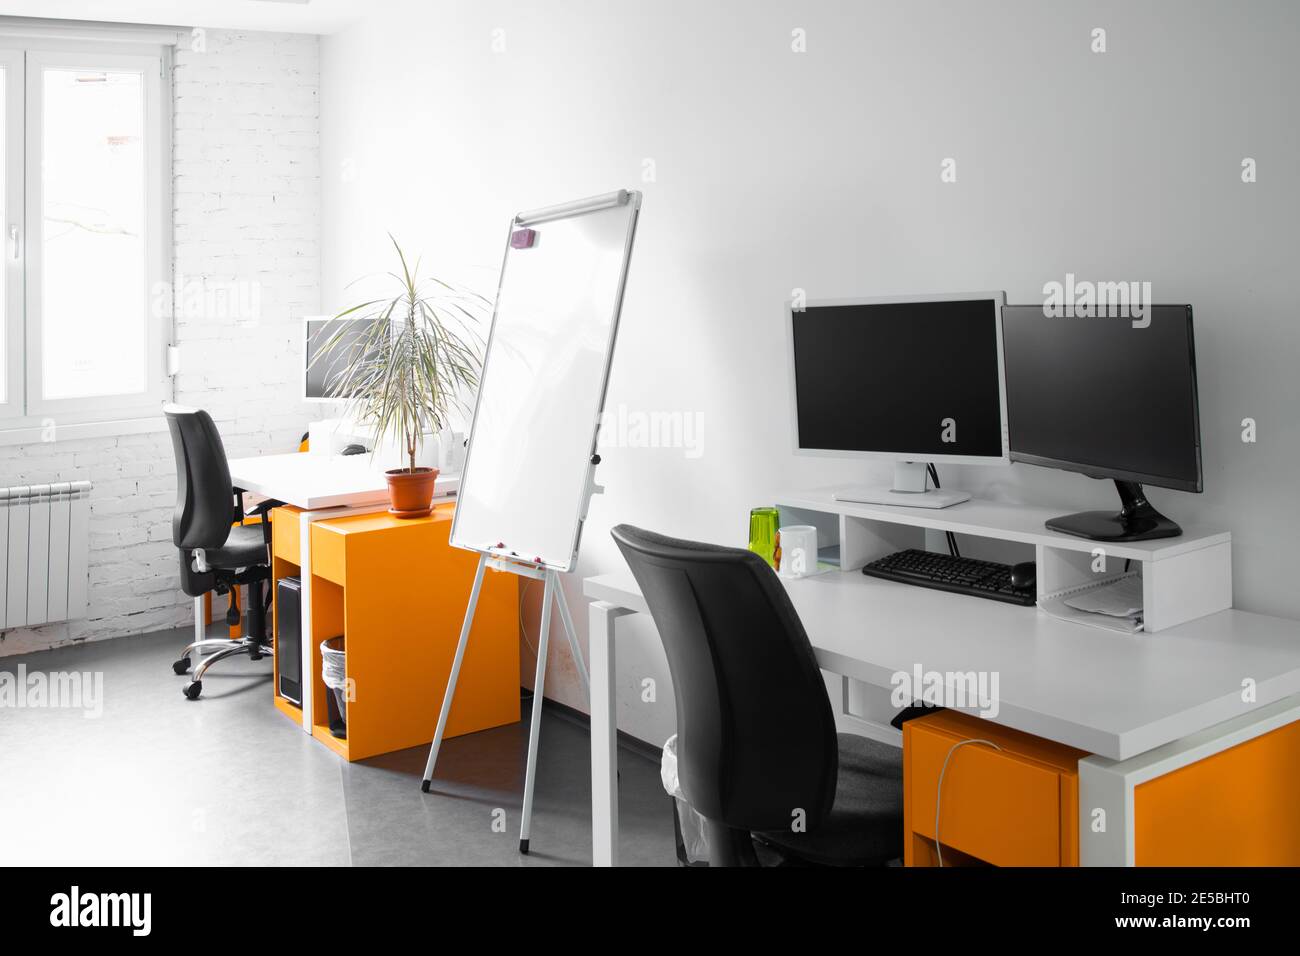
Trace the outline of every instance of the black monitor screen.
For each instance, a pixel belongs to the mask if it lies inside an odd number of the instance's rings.
[[[811,306],[792,313],[795,388],[798,446],[803,449],[910,454],[922,459],[944,455],[999,458],[1003,453],[997,302],[990,299]]]
[[[1184,305],[1150,306],[1146,328],[1129,317],[1044,317],[1042,305],[1004,307],[1004,333],[1010,439],[1012,459],[1078,471],[1097,477],[1136,481],[1192,491],[1201,491],[1201,464],[1191,306]]]

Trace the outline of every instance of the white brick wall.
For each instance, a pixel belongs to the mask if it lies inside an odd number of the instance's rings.
[[[214,416],[230,457],[293,450],[311,414],[300,399],[301,317],[319,312],[320,255],[319,92],[318,38],[310,36],[208,30],[205,52],[194,52],[186,41],[177,47],[174,74],[173,184],[175,270],[178,282],[239,288],[260,306],[256,320],[223,318],[184,306],[185,285],[179,285],[175,331],[182,369],[175,382],[177,402],[206,408]],[[0,656],[76,642],[149,632],[187,623],[192,606],[178,588],[178,556],[169,536],[176,484],[170,439],[166,432],[0,447],[0,486],[88,478],[92,483],[89,619],[3,633]]]

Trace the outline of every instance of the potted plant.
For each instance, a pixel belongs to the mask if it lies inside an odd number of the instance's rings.
[[[465,396],[477,387],[482,365],[482,341],[473,328],[491,309],[486,298],[434,278],[421,282],[418,259],[411,269],[401,248],[390,234],[402,271],[389,274],[401,287],[392,298],[368,300],[336,314],[335,320],[369,320],[358,326],[351,321],[341,322],[318,351],[311,363],[326,362],[331,373],[328,394],[348,402],[359,422],[373,427],[377,447],[386,437],[399,440],[407,466],[386,470],[391,513],[404,519],[429,515],[438,469],[416,465],[424,434],[443,430],[453,409],[466,410]]]

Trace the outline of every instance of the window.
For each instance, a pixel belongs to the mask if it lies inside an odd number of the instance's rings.
[[[165,282],[170,279],[169,196],[165,161],[169,153],[163,51],[115,43],[0,40],[0,99],[4,113],[0,131],[0,221],[3,228],[4,258],[0,287],[4,308],[0,345],[0,429],[55,426],[151,416],[171,393],[165,359],[171,331]]]

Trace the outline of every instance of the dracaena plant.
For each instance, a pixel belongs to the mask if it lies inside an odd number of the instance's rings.
[[[390,235],[402,271],[387,273],[401,288],[393,297],[368,300],[337,313],[335,320],[364,320],[357,326],[348,321],[336,327],[314,356],[311,365],[324,364],[330,376],[329,396],[350,402],[357,419],[374,427],[376,438],[399,438],[412,473],[424,434],[444,429],[453,410],[468,411],[465,397],[477,387],[482,366],[482,339],[475,329],[490,312],[491,303],[480,295],[435,278],[420,279],[418,258],[412,268],[397,241]]]

